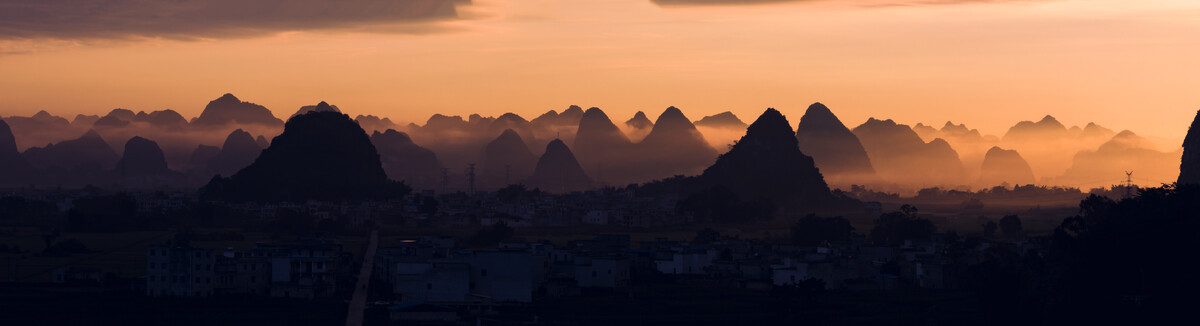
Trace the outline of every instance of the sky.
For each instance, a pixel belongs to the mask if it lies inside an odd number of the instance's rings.
[[[271,109],[284,118],[303,106],[326,100],[351,115],[370,114],[422,124],[434,112],[452,115],[517,113],[529,119],[573,104],[601,108],[620,123],[642,109],[653,119],[668,106],[680,107],[691,119],[730,110],[749,123],[768,106],[780,109],[795,124],[811,102],[825,102],[851,129],[871,117],[940,125],[949,120],[998,136],[1017,122],[1051,114],[1068,126],[1095,122],[1116,130],[1129,129],[1146,136],[1182,139],[1200,103],[1200,2],[1189,0],[1046,0],[1042,1],[966,0],[519,0],[302,0],[216,1],[84,0],[56,1],[0,0],[0,116],[30,115],[42,109],[69,118],[77,114],[103,114],[116,107],[138,110],[174,109],[189,118],[198,115],[206,103],[228,92]]]

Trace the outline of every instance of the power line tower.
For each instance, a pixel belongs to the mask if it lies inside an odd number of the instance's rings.
[[[1132,183],[1132,176],[1133,172],[1132,170],[1130,171],[1124,171],[1124,172],[1127,176],[1127,177],[1125,185],[1125,193],[1124,198],[1128,199],[1129,198],[1131,197]]]
[[[475,163],[468,164],[467,172],[468,184],[468,189],[470,194],[474,194],[476,190],[475,189],[475,165]]]

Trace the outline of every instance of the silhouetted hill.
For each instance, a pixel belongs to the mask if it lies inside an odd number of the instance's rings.
[[[1190,126],[1187,134],[1182,145],[1183,151],[1180,167],[1180,173],[1178,179],[1178,183],[1183,184],[1200,184],[1200,111],[1198,111],[1196,116]]]
[[[79,114],[71,121],[71,127],[76,128],[82,128],[84,129],[91,128],[101,117],[97,115],[87,115]]]
[[[243,102],[231,94],[225,94],[219,98],[210,102],[202,112],[200,116],[191,121],[191,125],[204,127],[221,126],[232,123],[249,124],[255,124],[267,126],[278,126],[283,124],[283,121],[277,118],[266,108],[260,105],[248,102]]]
[[[604,180],[612,174],[621,172],[612,170],[612,165],[631,159],[626,156],[633,144],[626,136],[609,118],[601,109],[593,107],[584,112],[579,121],[579,126],[574,139],[573,152],[589,175]]]
[[[856,135],[852,132],[824,105],[818,102],[810,105],[801,119],[796,129],[796,138],[801,152],[812,157],[816,165],[825,177],[844,176],[861,176],[874,175],[875,171],[865,150]]]
[[[1072,164],[1059,179],[1060,182],[1095,187],[1111,186],[1125,179],[1125,171],[1134,171],[1135,181],[1153,180],[1151,184],[1159,180],[1176,180],[1182,172],[1176,168],[1182,154],[1180,151],[1164,152],[1157,150],[1150,141],[1128,130],[1124,130],[1094,150],[1087,150],[1076,153],[1072,160]]]
[[[94,122],[93,126],[97,128],[116,128],[128,126],[137,115],[135,113],[129,110],[117,108],[111,111],[103,117]]]
[[[264,135],[260,135],[255,138],[255,140],[256,144],[261,148],[265,149],[266,148],[270,146],[270,142]]]
[[[669,177],[676,175],[696,175],[712,164],[718,154],[716,150],[712,148],[695,126],[678,108],[669,107],[656,119],[649,134],[640,142],[635,147],[634,157],[624,158],[638,162],[638,166],[629,167],[630,171],[635,173],[635,181],[645,181]]]
[[[871,118],[866,122],[851,130],[860,141],[867,153],[873,167],[880,176],[894,182],[911,185],[931,186],[938,185],[959,185],[967,183],[965,169],[956,152],[946,141],[939,138],[925,143],[918,134],[906,125],[898,124],[891,120],[879,120]]]
[[[137,122],[144,122],[156,127],[165,128],[174,131],[178,131],[187,126],[188,122],[184,117],[175,111],[167,109],[169,110],[154,111],[149,113],[140,112],[131,120]]]
[[[529,178],[528,184],[550,192],[565,192],[589,189],[592,181],[586,174],[567,145],[560,140],[556,139],[548,144],[545,152],[538,160],[533,176]]]
[[[461,116],[447,116],[440,114],[435,114],[430,117],[422,128],[435,131],[440,131],[458,129],[466,129],[467,125],[467,121],[463,120]]]
[[[240,129],[237,129],[229,134],[225,140],[219,153],[212,160],[207,170],[209,174],[218,174],[222,176],[230,176],[249,165],[259,156],[262,151],[262,147],[257,144],[251,134]]]
[[[381,132],[391,129],[395,129],[399,127],[388,118],[382,118],[372,115],[358,115],[355,120],[365,131],[372,132],[378,131]]]
[[[206,172],[212,164],[212,160],[221,152],[221,147],[211,146],[200,144],[192,153],[189,160],[189,166],[191,171],[197,173],[202,173],[206,174],[209,172]]]
[[[722,186],[743,200],[769,199],[773,205],[786,211],[811,210],[832,205],[834,198],[811,158],[800,151],[795,135],[786,118],[776,109],[768,109],[748,127],[745,135],[726,153],[721,155],[699,178],[701,184],[707,187]]]
[[[437,185],[443,168],[434,152],[421,147],[414,143],[407,134],[389,129],[382,133],[376,131],[371,135],[370,139],[380,155],[382,165],[385,172],[390,179],[404,182],[415,187],[433,188]]]
[[[9,125],[2,119],[0,119],[0,185],[16,185],[28,182],[34,170],[32,167],[18,151],[15,138]]]
[[[1036,140],[1042,138],[1058,138],[1066,135],[1068,130],[1065,126],[1050,115],[1046,115],[1043,119],[1037,122],[1027,121],[1023,121],[1019,122],[1008,130],[1002,139],[1005,141],[1019,141]]]
[[[489,122],[485,136],[490,137],[494,135],[499,135],[508,130],[513,130],[528,144],[532,144],[534,139],[533,132],[533,127],[531,123],[518,115],[511,113],[506,113]]]
[[[747,127],[746,124],[730,111],[726,111],[718,114],[704,117],[694,123],[695,126],[741,130]]]
[[[54,144],[49,144],[44,147],[34,147],[27,150],[23,154],[33,165],[43,169],[70,171],[76,170],[99,171],[111,170],[119,159],[117,154],[95,130],[90,130],[79,138],[65,141]]]
[[[241,201],[275,202],[280,201],[300,202],[311,199],[327,200],[380,199],[408,192],[403,185],[388,180],[381,164],[380,157],[366,133],[347,115],[334,112],[314,112],[289,119],[282,134],[275,138],[251,165],[239,171],[230,178],[215,178],[201,190],[202,197]]]
[[[583,113],[583,109],[576,105],[571,105],[561,113],[551,110],[530,121],[532,125],[542,128],[547,128],[561,126],[573,126],[578,125]]]
[[[1109,139],[1117,134],[1112,130],[1098,125],[1094,123],[1088,123],[1082,130],[1079,137],[1084,138],[1102,138]]]
[[[1006,150],[999,147],[993,147],[986,152],[982,165],[980,176],[978,183],[986,187],[996,186],[1005,183],[1012,185],[1023,185],[1034,184],[1035,178],[1032,169],[1016,150]]]
[[[169,169],[163,152],[156,142],[140,137],[134,137],[126,142],[124,152],[115,169],[117,176],[124,179],[133,178],[168,176],[174,173]]]
[[[647,129],[653,127],[654,124],[648,118],[643,111],[637,111],[634,116],[625,122],[625,125],[631,128],[636,129]]]
[[[486,144],[483,149],[478,173],[480,184],[485,187],[500,187],[517,182],[526,178],[533,174],[538,159],[530,150],[520,135],[510,129],[502,131],[500,136]]]
[[[295,113],[290,117],[293,117],[311,112],[334,112],[341,113],[341,112],[336,105],[330,105],[322,102],[317,105],[311,105],[303,106]]]

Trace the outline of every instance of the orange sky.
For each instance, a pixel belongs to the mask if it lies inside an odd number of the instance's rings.
[[[101,114],[118,107],[140,110],[173,109],[188,117],[197,116],[207,102],[227,92],[270,108],[283,118],[302,106],[326,100],[349,114],[381,114],[399,122],[423,122],[431,113],[496,115],[511,111],[528,118],[572,104],[600,107],[621,122],[642,108],[653,118],[667,106],[678,106],[693,119],[730,109],[748,122],[766,107],[780,108],[795,124],[808,103],[823,101],[851,128],[873,116],[908,123],[965,123],[988,134],[1000,134],[1015,122],[1052,114],[1069,126],[1093,121],[1114,129],[1131,129],[1143,135],[1181,139],[1200,104],[1200,1],[1079,0],[1048,1],[840,1],[788,1],[749,5],[659,6],[648,0],[478,0],[458,8],[458,18],[393,26],[375,21],[314,26],[284,24],[246,33],[179,30],[185,37],[124,30],[99,36],[59,30],[30,34],[0,26],[0,115],[30,115],[41,109],[70,118],[78,113]]]

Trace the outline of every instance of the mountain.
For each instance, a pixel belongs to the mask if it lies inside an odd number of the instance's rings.
[[[602,180],[607,179],[608,175],[620,172],[613,165],[629,159],[625,157],[633,144],[626,136],[609,118],[601,109],[594,107],[585,111],[580,119],[572,148],[575,155],[588,174]]]
[[[960,185],[966,183],[966,171],[957,153],[945,140],[938,138],[927,143],[914,131],[906,125],[896,123],[892,120],[879,120],[870,117],[867,122],[852,129],[866,151],[873,167],[880,176],[892,182],[923,187],[939,185]]]
[[[189,160],[189,166],[191,171],[201,173],[207,174],[207,171],[212,163],[212,161],[221,151],[220,147],[204,145],[202,144],[197,146],[197,147],[192,153]]]
[[[404,182],[410,185],[428,188],[436,187],[440,178],[443,168],[434,152],[421,147],[414,143],[407,134],[390,129],[382,133],[374,132],[369,139],[378,151],[384,171],[390,179]]]
[[[551,110],[529,122],[535,126],[545,128],[559,126],[575,126],[579,124],[584,112],[582,108],[576,105],[571,105],[561,113]]]
[[[136,114],[130,110],[118,108],[111,111],[106,115],[95,122],[93,126],[97,128],[115,128],[124,127],[130,124],[136,116]]]
[[[336,105],[330,105],[323,102],[316,105],[311,105],[303,106],[294,114],[290,117],[293,117],[311,112],[334,112],[341,113],[341,112]]]
[[[202,197],[206,198],[239,201],[277,202],[281,201],[300,202],[308,200],[335,200],[380,199],[400,195],[408,191],[402,185],[388,180],[381,164],[380,156],[362,128],[345,114],[333,112],[313,112],[290,119],[285,125],[283,133],[274,139],[269,147],[264,150],[253,163],[228,178],[215,178],[201,190]]]
[[[75,118],[71,121],[71,127],[76,128],[80,128],[84,129],[91,128],[101,117],[97,115],[89,115],[77,114]]]
[[[516,131],[527,144],[532,144],[534,140],[533,131],[533,127],[531,123],[518,115],[511,113],[505,113],[489,123],[487,129],[485,136],[490,137],[494,135],[499,135],[508,130]]]
[[[528,181],[530,185],[551,192],[565,192],[589,189],[592,181],[586,174],[567,145],[560,140],[556,139],[548,144],[545,152],[538,160],[533,175]]]
[[[464,129],[467,127],[468,123],[459,116],[447,116],[440,114],[435,114],[430,117],[422,128],[426,130],[437,131],[444,131],[456,129]]]
[[[694,123],[695,126],[702,127],[720,128],[740,130],[746,128],[746,124],[730,111],[726,111],[718,114],[704,117]]]
[[[9,125],[2,119],[0,119],[0,185],[16,185],[28,182],[34,169],[17,150],[16,140]]]
[[[49,144],[44,147],[34,147],[27,150],[22,154],[35,166],[44,169],[67,171],[81,170],[94,171],[106,171],[112,169],[119,157],[109,144],[94,130],[90,130],[79,138],[60,142],[56,144]]]
[[[700,173],[715,160],[718,155],[717,151],[712,148],[695,126],[679,109],[672,106],[666,109],[656,120],[651,130],[644,139],[635,146],[635,158],[624,158],[628,160],[639,160],[639,166],[629,168],[639,170],[637,175],[633,181],[642,182],[669,177],[676,175],[695,175]]]
[[[1182,164],[1180,157],[1184,154],[1180,151],[1163,152],[1156,149],[1152,142],[1125,129],[1094,150],[1080,151],[1074,155],[1071,165],[1059,179],[1061,184],[1079,184],[1092,187],[1112,185],[1124,180],[1126,171],[1133,171],[1136,182],[1153,185],[1178,180],[1183,171],[1177,168]],[[1097,180],[1109,180],[1104,184],[1096,184]]]
[[[1117,134],[1112,130],[1098,125],[1094,123],[1088,123],[1082,130],[1079,136],[1081,138],[1098,138],[1109,139]]]
[[[837,176],[857,176],[874,175],[875,171],[865,149],[855,134],[848,129],[826,106],[818,102],[810,105],[801,119],[796,129],[796,138],[801,152],[812,157],[816,165],[827,178]]]
[[[115,172],[121,179],[128,179],[168,176],[174,173],[169,169],[162,150],[155,141],[135,136],[126,142],[124,151],[121,158],[116,165]]]
[[[170,130],[177,131],[187,126],[188,122],[184,117],[175,111],[167,109],[167,110],[154,111],[149,113],[140,112],[131,120],[137,122],[144,122],[156,127],[165,128]]]
[[[239,128],[228,135],[223,144],[220,151],[211,161],[207,169],[209,175],[214,174],[225,176],[230,176],[249,165],[259,156],[263,148],[259,146],[251,134]]]
[[[1035,180],[1033,172],[1031,167],[1017,151],[1004,149],[994,146],[987,151],[983,160],[978,184],[987,187],[996,186],[1005,183],[1012,185],[1024,185],[1033,184]]]
[[[1046,115],[1043,119],[1037,122],[1027,121],[1023,121],[1019,122],[1008,130],[1002,138],[1005,141],[1034,141],[1043,140],[1046,138],[1059,138],[1067,135],[1068,130],[1065,126],[1050,115]]]
[[[500,136],[486,144],[482,151],[479,175],[480,184],[486,187],[502,187],[526,178],[532,175],[538,159],[530,150],[519,134],[511,129],[507,129],[502,132]]]
[[[1187,134],[1182,145],[1183,151],[1179,175],[1177,182],[1181,184],[1200,184],[1200,111],[1198,111],[1196,116],[1190,126]]]
[[[748,127],[745,135],[726,153],[722,155],[698,177],[701,184],[707,187],[722,186],[743,200],[768,199],[773,205],[786,211],[799,210],[810,210],[830,204],[834,198],[812,159],[800,151],[795,134],[786,118],[776,109],[768,109]]]
[[[243,102],[233,95],[227,93],[219,98],[208,103],[200,116],[191,121],[191,125],[203,127],[222,126],[232,123],[247,124],[253,124],[276,127],[284,124],[283,121],[277,118],[266,108],[260,105],[248,102]]]
[[[270,142],[265,136],[261,135],[260,135],[255,138],[255,140],[256,144],[261,148],[266,148],[270,146]]]
[[[391,129],[396,129],[398,126],[388,118],[382,118],[372,115],[358,115],[355,120],[365,131],[372,132],[378,131],[382,132]]]
[[[625,125],[633,129],[647,129],[653,127],[653,122],[651,122],[643,111],[637,111],[633,117],[625,122]]]

